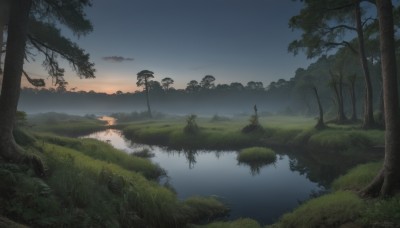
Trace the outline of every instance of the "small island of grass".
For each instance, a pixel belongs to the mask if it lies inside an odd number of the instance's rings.
[[[275,162],[276,158],[276,155],[274,151],[268,148],[262,147],[252,147],[241,150],[237,157],[237,160],[241,163],[260,163],[267,164]]]

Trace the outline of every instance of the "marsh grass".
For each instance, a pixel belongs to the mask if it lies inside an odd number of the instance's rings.
[[[147,178],[152,179],[156,179],[160,176],[165,174],[165,171],[161,169],[158,165],[152,163],[147,159],[130,155],[113,147],[109,144],[95,139],[85,138],[80,139],[64,137],[46,133],[47,134],[41,133],[36,136],[43,142],[45,141],[53,144],[72,149],[76,150],[83,154],[95,159],[107,162],[116,164],[120,166],[125,169],[137,172],[143,174]]]
[[[36,114],[38,115],[29,116],[28,121],[29,125],[31,125],[32,129],[36,131],[50,132],[66,136],[79,136],[83,135],[97,131],[103,130],[107,128],[106,123],[104,122],[89,116],[81,117],[83,116],[77,116],[59,113],[55,113],[51,112],[52,113]]]
[[[346,174],[336,179],[332,184],[332,188],[335,190],[350,190],[357,191],[361,190],[371,182],[378,172],[382,167],[382,162],[372,162],[374,163],[370,163],[359,165],[352,169]]]
[[[225,222],[219,221],[221,222],[216,222],[202,226],[194,226],[194,228],[261,228],[260,224],[256,221],[248,218],[244,218],[233,221]]]
[[[338,227],[343,224],[354,221],[360,217],[360,214],[364,208],[363,200],[353,193],[344,191],[340,191],[329,194],[307,201],[301,205],[292,212],[284,215],[280,218],[278,222],[268,227],[302,227],[306,228],[329,227]]]
[[[202,223],[209,222],[216,218],[224,216],[229,212],[229,208],[220,201],[214,197],[204,197],[194,196],[189,198],[184,201],[184,208],[185,212],[192,222],[200,222]]]
[[[247,123],[246,118],[233,119],[227,122],[210,122],[209,119],[199,118],[195,120],[199,127],[200,125],[198,134],[184,134],[183,129],[186,121],[182,118],[140,122],[135,122],[123,127],[122,130],[127,139],[133,139],[137,142],[155,145],[169,146],[172,149],[240,149],[253,146],[290,146],[301,147],[312,150],[328,152],[338,152],[352,153],[356,151],[361,152],[373,146],[379,145],[383,145],[383,131],[379,130],[362,130],[354,125],[348,126],[330,125],[327,129],[320,131],[315,130],[313,127],[315,121],[309,118],[293,117],[280,117],[272,116],[259,119],[264,130],[245,134],[240,131]]]
[[[274,151],[268,148],[260,147],[249,147],[251,148],[246,148],[240,151],[237,157],[238,162],[249,163],[265,163],[267,164],[272,163],[276,161],[276,155]]]

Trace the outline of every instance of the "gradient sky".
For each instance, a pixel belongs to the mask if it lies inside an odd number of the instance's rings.
[[[92,7],[86,10],[88,17],[92,22],[95,30],[85,37],[73,38],[77,43],[89,53],[97,71],[95,79],[79,79],[66,64],[67,72],[65,78],[69,83],[68,89],[75,87],[79,90],[91,90],[110,93],[120,90],[124,92],[132,92],[136,90],[136,73],[145,69],[152,70],[155,74],[155,80],[159,81],[165,77],[170,77],[175,80],[174,88],[185,88],[190,79],[200,81],[205,75],[210,74],[216,78],[216,83],[240,82],[244,84],[251,80],[263,82],[266,87],[270,82],[281,78],[288,79],[293,76],[296,69],[300,67],[307,67],[310,62],[301,54],[295,57],[286,51],[288,44],[299,36],[299,32],[293,32],[288,27],[288,21],[291,16],[298,14],[302,4],[291,0],[113,0],[94,0]],[[41,68],[40,60],[26,64],[25,68],[33,77],[47,75]]]

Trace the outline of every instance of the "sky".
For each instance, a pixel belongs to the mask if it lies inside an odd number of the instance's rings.
[[[136,74],[144,69],[153,71],[157,81],[169,76],[175,81],[173,88],[184,88],[191,79],[199,81],[206,75],[214,75],[217,84],[236,82],[261,81],[266,85],[281,78],[288,79],[294,76],[295,70],[300,67],[306,68],[310,63],[302,53],[296,56],[287,52],[288,43],[300,36],[300,32],[291,30],[288,26],[289,19],[300,12],[301,2],[289,0],[113,0],[93,0],[93,6],[86,10],[88,18],[92,21],[94,28],[93,32],[81,38],[71,38],[90,54],[91,61],[95,63],[96,79],[79,79],[65,61],[66,73],[65,78],[69,83],[69,89],[113,93],[119,90],[126,92],[136,92]],[[46,73],[42,68],[39,58],[26,64],[24,69],[34,77],[46,77]],[[71,37],[70,31],[62,30],[65,34]]]

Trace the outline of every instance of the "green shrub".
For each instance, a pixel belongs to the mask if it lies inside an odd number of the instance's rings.
[[[184,132],[187,134],[195,134],[199,132],[199,128],[196,122],[197,115],[192,114],[188,116],[186,120],[187,123],[185,127],[184,128]]]

